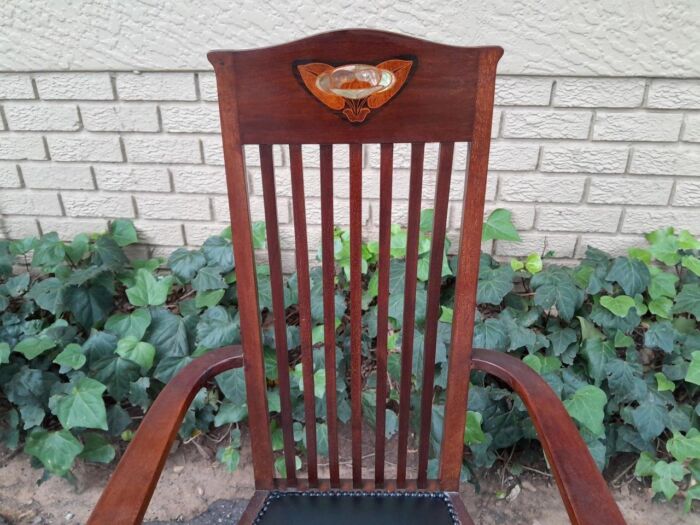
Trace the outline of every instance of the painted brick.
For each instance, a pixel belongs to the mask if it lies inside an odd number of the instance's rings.
[[[247,167],[259,167],[261,163],[260,158],[259,147],[254,145],[244,145],[245,162]],[[273,156],[273,162],[274,166],[283,166],[285,163],[285,154],[288,158],[288,148],[278,145],[274,145],[272,150]],[[216,137],[219,143],[219,148],[221,145],[221,137]],[[342,147],[338,145],[333,147],[335,148]]]
[[[218,105],[214,104],[181,104],[177,105],[160,105],[161,113],[164,130],[170,132],[191,132],[220,133],[220,121]]]
[[[309,259],[312,265],[319,264],[314,261],[315,255],[319,250],[322,242],[322,237],[321,228],[318,226],[310,226],[307,230],[307,244],[309,248]],[[296,248],[294,233],[294,229],[292,225],[281,225],[279,229],[280,237],[280,244],[281,250],[285,251],[289,250],[293,253]],[[294,269],[295,265],[295,261],[292,266]]]
[[[521,242],[513,242],[495,241],[494,248],[495,255],[513,257],[524,257],[534,252],[540,254],[550,252],[554,252],[554,257],[561,258],[573,257],[578,235],[572,234],[553,234],[531,233],[521,233]]]
[[[104,190],[115,191],[171,192],[170,178],[166,166],[132,166],[127,164],[119,165],[97,164],[93,166],[98,188]]]
[[[629,172],[636,174],[647,174],[693,176],[700,176],[700,146],[692,145],[677,145],[662,147],[641,145],[634,148]]]
[[[536,226],[537,230],[546,231],[613,232],[617,230],[621,212],[620,208],[604,208],[600,207],[590,208],[564,207],[542,207],[538,209]]]
[[[553,103],[554,106],[571,107],[637,107],[641,105],[646,82],[642,79],[605,79],[583,78],[564,78],[556,81],[556,85]]]
[[[25,134],[3,133],[0,136],[0,160],[42,160],[46,159],[46,153],[43,140],[41,136],[33,134]]]
[[[302,161],[304,168],[311,167],[316,168],[320,168],[320,150],[318,145],[302,145]],[[333,146],[333,168],[349,168],[349,146],[342,144],[337,144]],[[288,148],[284,149],[285,158],[289,158]],[[363,151],[363,157],[366,161],[368,157],[367,151]]]
[[[157,107],[152,104],[141,104],[137,103],[115,104],[84,103],[79,106],[85,128],[91,131],[154,132],[159,130]]]
[[[230,215],[228,201],[228,197],[212,197],[215,220],[223,222],[230,221]],[[252,221],[263,221],[265,220],[263,199],[259,197],[250,197],[250,215]],[[288,198],[277,198],[277,205],[278,219],[279,223],[287,223],[291,221]],[[312,207],[307,199],[307,223],[312,224],[311,219]]]
[[[526,105],[544,106],[549,105],[552,88],[552,80],[545,78],[509,77],[502,77],[498,76],[496,82],[495,105],[511,106]]]
[[[16,164],[12,163],[0,163],[0,188],[19,188],[22,186],[20,178],[18,172]]]
[[[500,125],[502,118],[503,110],[499,108],[494,108],[492,120],[491,139],[495,138],[499,136],[500,129]]]
[[[0,238],[15,239],[19,239],[32,236],[38,236],[39,234],[38,223],[36,219],[31,217],[10,217],[4,216],[0,222]]]
[[[544,145],[540,170],[546,172],[591,173],[624,173],[629,150],[625,147],[596,145],[590,144],[580,145]]]
[[[199,246],[210,237],[214,235],[218,235],[230,224],[226,223],[196,222],[190,223],[186,222],[184,225],[187,244],[191,246]]]
[[[334,215],[335,223],[344,226],[349,226],[350,222],[350,204],[349,200],[335,198],[334,201]],[[306,201],[306,214],[307,224],[312,225],[321,225],[321,212],[320,199],[308,198]],[[367,224],[370,219],[371,207],[369,201],[363,199],[361,209],[362,224]],[[405,225],[405,220],[401,222]],[[309,246],[313,246],[310,242]]]
[[[97,218],[106,217],[129,218],[134,217],[134,212],[131,197],[125,194],[100,192],[84,192],[62,191],[61,197],[67,217],[95,217]]]
[[[156,221],[136,220],[134,222],[138,235],[140,241],[153,245],[161,245],[180,246],[184,244],[184,239],[182,231],[182,226],[179,222],[171,221]]]
[[[658,79],[651,82],[647,99],[647,106],[654,108],[679,109],[700,109],[700,80]]]
[[[652,208],[627,208],[621,230],[622,233],[645,233],[671,225],[679,229],[687,229],[696,235],[700,233],[700,210],[691,210],[683,208],[674,209]]]
[[[57,193],[48,191],[14,190],[3,190],[0,194],[0,209],[4,215],[62,215],[61,209]]]
[[[201,163],[201,157],[199,141],[196,137],[186,136],[137,135],[123,135],[123,140],[128,161],[139,163],[176,163],[197,164]]]
[[[10,130],[27,131],[75,131],[79,129],[80,124],[76,105],[56,104],[39,104],[30,102],[4,103],[3,108],[7,121]]]
[[[673,200],[673,204],[676,206],[687,206],[700,207],[700,181],[678,181],[676,186],[675,193]]]
[[[588,202],[593,203],[622,204],[657,205],[664,205],[668,203],[674,180],[661,178],[649,179],[623,177],[593,177],[590,184]]]
[[[111,81],[108,73],[97,72],[95,73],[61,72],[37,73],[34,77],[40,98],[47,100],[110,100],[114,99]]]
[[[662,113],[656,112],[652,113],[630,112],[597,112],[593,136],[593,140],[626,141],[677,141],[679,137],[683,116],[677,113]]]
[[[22,176],[27,187],[39,189],[63,189],[90,190],[94,189],[94,185],[92,176],[90,166],[86,165],[72,165],[48,163],[25,163],[21,165]]]
[[[700,142],[700,114],[696,113],[688,113],[685,117],[685,124],[682,139],[689,142]]]
[[[212,72],[203,72],[198,74],[200,95],[201,99],[207,101],[217,101],[218,99],[217,87],[215,74]]]
[[[499,180],[499,198],[504,201],[517,202],[538,202],[571,203],[580,202],[583,195],[586,178],[582,176],[568,176],[560,177],[548,175],[532,174],[501,174]]]
[[[620,235],[610,236],[582,235],[575,254],[576,258],[583,258],[589,246],[606,252],[614,256],[620,256],[627,255],[629,248],[642,246],[646,245],[646,240],[641,236],[627,236]]]
[[[221,136],[210,136],[206,137],[202,137],[201,140],[204,156],[204,162],[207,164],[220,166],[224,165],[222,141]]]
[[[533,227],[535,220],[535,207],[522,205],[518,206],[514,205],[509,205],[506,208],[512,212],[512,221],[517,230],[527,230]],[[486,204],[484,211],[484,221],[495,209],[506,207],[503,203],[497,203],[495,204]],[[461,219],[461,204],[459,207],[459,219]],[[453,222],[453,226],[458,223]]]
[[[34,99],[35,96],[30,77],[26,74],[4,73],[0,73],[0,99]]]
[[[148,73],[119,73],[116,77],[116,85],[119,98],[123,100],[196,100],[196,93],[193,73],[172,73],[150,72]]]
[[[505,112],[502,135],[507,138],[555,138],[584,139],[588,137],[592,115],[590,111],[514,110]]]
[[[459,169],[454,169],[452,173],[450,186],[449,199],[452,201],[457,201],[461,202],[463,198],[465,187],[465,180],[466,170],[462,167]],[[489,173],[487,177],[487,185],[485,195],[486,201],[492,201],[496,199],[497,188],[498,186],[498,174],[494,173]]]
[[[65,217],[55,218],[48,218],[40,217],[39,222],[43,233],[56,232],[62,240],[71,240],[80,233],[100,233],[108,230],[108,221],[104,218],[69,218]]]
[[[52,159],[58,161],[87,161],[120,162],[123,158],[118,135],[99,135],[93,134],[81,133],[79,134],[63,134],[47,135],[47,140],[50,154]]]
[[[208,197],[203,196],[181,195],[150,195],[144,194],[135,196],[136,205],[139,218],[150,219],[205,220],[211,220],[211,215]]]
[[[160,258],[167,259],[171,255],[173,251],[182,246],[168,246],[165,245],[161,246],[148,247],[148,257],[153,258]]]
[[[226,194],[226,180],[224,168],[218,167],[213,167],[203,166],[199,167],[187,166],[178,166],[170,168],[173,178],[175,192],[180,193],[215,193]]]
[[[505,142],[493,142],[491,146],[489,160],[489,170],[518,171],[527,171],[536,169],[539,153],[539,146],[534,144],[517,144]]]

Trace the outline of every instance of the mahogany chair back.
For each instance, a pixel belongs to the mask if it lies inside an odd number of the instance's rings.
[[[496,68],[503,51],[500,47],[454,47],[372,30],[342,30],[264,49],[210,52],[208,57],[216,72],[231,219],[255,481],[258,490],[278,487],[321,488],[407,488],[457,490],[462,462],[477,283]],[[361,279],[363,145],[380,143],[379,236],[376,359],[376,412],[374,476],[362,476],[362,296]],[[410,142],[410,173],[398,415],[398,451],[396,479],[385,480],[387,381],[387,336],[389,300],[390,237],[394,145]],[[333,144],[349,147],[350,302],[350,367],[352,479],[340,479],[337,398],[336,367],[334,225],[334,185]],[[276,145],[288,146],[290,167],[306,434],[308,478],[302,481],[296,473],[282,265],[273,155]],[[455,142],[469,142],[456,271],[454,307],[438,479],[428,479],[431,424],[442,268],[454,150]],[[245,145],[258,145],[267,235],[286,477],[276,479],[270,428],[245,156]],[[302,145],[318,145],[320,161],[321,237],[329,477],[319,481],[314,390],[309,269]],[[424,350],[416,479],[406,479],[412,381],[413,333],[416,322],[416,282],[425,143],[439,142],[424,333]],[[331,71],[336,67],[351,64],[378,66],[380,71],[368,67]],[[359,97],[357,90],[366,88],[369,94]]]

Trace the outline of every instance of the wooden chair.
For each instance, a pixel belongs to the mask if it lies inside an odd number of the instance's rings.
[[[532,418],[572,523],[581,524],[621,524],[625,522],[577,429],[557,396],[533,370],[503,352],[471,348],[494,94],[495,69],[503,51],[500,47],[454,47],[374,30],[342,30],[263,49],[240,51],[212,51],[208,56],[216,71],[236,267],[242,345],[214,350],[195,360],[167,385],[145,417],[92,514],[89,523],[131,524],[141,522],[174,438],[194,393],[221,371],[244,366],[256,492],[240,523],[472,523],[458,495],[470,371],[480,370],[496,376],[520,395]],[[314,395],[305,396],[307,478],[298,478],[295,469],[281,262],[272,145],[289,146],[295,240],[304,392],[313,392],[308,247],[301,144],[319,144],[322,229],[322,255],[329,479],[319,479]],[[395,479],[385,479],[385,410],[387,401],[387,334],[389,287],[389,255],[394,143],[411,143],[407,251],[403,321],[404,333],[414,333],[417,257],[425,142],[439,142],[425,327],[421,402],[416,479],[407,478],[413,339],[404,336],[401,351],[397,469]],[[375,347],[377,376],[374,474],[366,477],[362,467],[361,346],[361,265],[363,144],[380,144],[378,329]],[[333,221],[334,191],[333,144],[349,144],[350,285],[352,478],[340,478],[335,366]],[[428,479],[428,464],[441,272],[455,141],[470,143],[462,214],[443,431],[437,479]],[[268,411],[245,158],[242,145],[259,145],[267,231],[280,394],[286,478],[275,477]]]

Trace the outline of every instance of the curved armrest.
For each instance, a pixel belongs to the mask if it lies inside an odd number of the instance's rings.
[[[501,352],[474,348],[472,355],[472,368],[494,375],[510,386],[522,399],[533,422],[556,481],[570,519],[573,524],[607,525],[626,524],[623,517],[577,428],[559,398],[544,380],[533,370],[520,360]]]
[[[145,416],[128,448],[118,464],[89,519],[87,524],[137,524],[141,523],[155,488],[177,432],[195,394],[210,378],[226,370],[243,366],[242,348],[237,345],[224,347],[210,352],[196,359],[182,370],[165,386]]]

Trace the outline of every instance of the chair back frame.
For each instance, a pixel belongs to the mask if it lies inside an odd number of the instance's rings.
[[[257,490],[284,487],[309,488],[458,489],[461,470],[484,205],[497,63],[504,51],[499,47],[454,47],[385,32],[370,30],[341,30],[263,49],[236,51],[212,51],[207,55],[216,72],[233,242],[255,482]],[[379,239],[376,360],[377,386],[374,477],[365,480],[362,473],[361,324],[362,161],[363,144],[380,144]],[[411,151],[399,405],[397,474],[394,480],[384,479],[390,233],[393,171],[393,144],[411,143]],[[333,144],[349,145],[350,269],[350,370],[352,457],[352,479],[340,480],[336,396],[334,307],[335,267],[333,247]],[[281,261],[272,145],[289,145],[298,295],[299,323],[308,463],[306,480],[296,479]],[[436,339],[440,305],[441,270],[455,142],[469,142],[459,241],[451,339],[438,479],[430,480],[427,473],[434,384]],[[244,145],[259,145],[266,222],[286,475],[284,479],[275,478],[269,420],[261,328]],[[318,145],[320,158],[321,228],[329,479],[319,480],[317,453],[306,219],[302,148],[304,144]],[[415,324],[417,260],[425,142],[440,142],[438,160],[426,308],[417,479],[407,479],[413,337]],[[347,97],[326,89],[320,78],[335,68],[355,64],[376,66],[395,82],[388,88],[361,98]],[[367,87],[362,81],[349,87]]]

